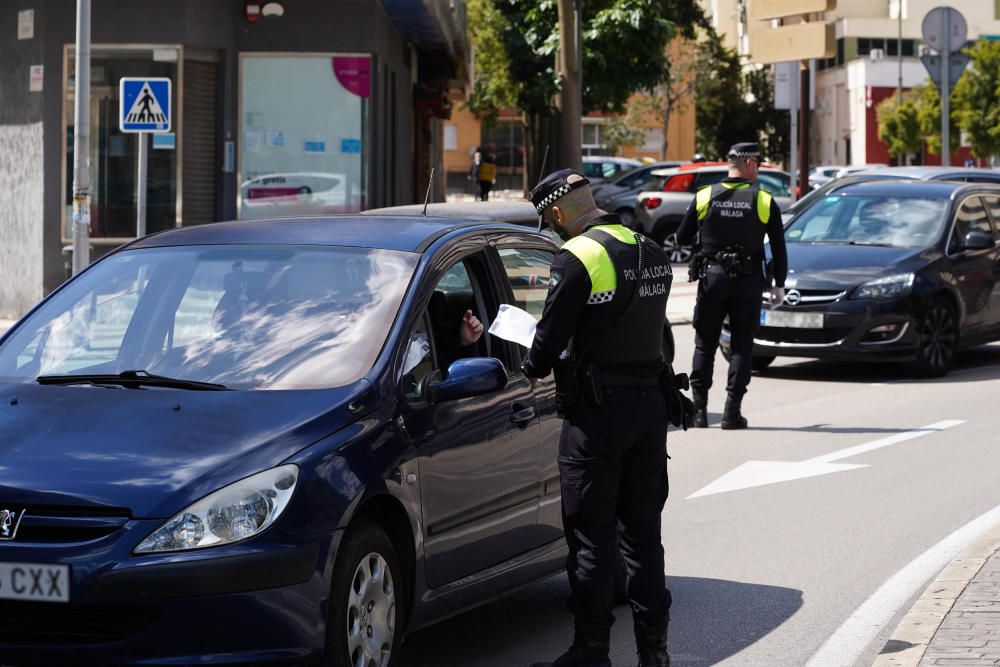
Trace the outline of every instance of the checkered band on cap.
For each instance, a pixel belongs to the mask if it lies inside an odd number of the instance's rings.
[[[760,151],[751,151],[749,152],[731,152],[727,154],[727,157],[732,158],[739,158],[760,157]]]
[[[742,142],[732,145],[727,153],[727,159],[746,158],[757,158],[761,157],[759,146],[754,142]]]
[[[545,209],[557,200],[572,190],[573,186],[569,184],[564,184],[549,194],[539,202],[535,206],[537,213],[542,214]]]

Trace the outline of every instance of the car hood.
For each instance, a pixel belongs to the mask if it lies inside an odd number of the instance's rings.
[[[134,389],[82,386],[52,386],[0,383],[0,501],[23,506],[40,505],[128,509],[135,518],[166,518],[206,494],[253,473],[278,465],[291,455],[359,418],[373,407],[368,380],[338,389],[301,391],[234,391],[202,392],[156,389]],[[368,409],[357,409],[361,400]],[[353,412],[346,407],[354,399]]]
[[[840,289],[849,288],[876,277],[913,269],[923,250],[914,248],[895,248],[833,244],[787,243],[789,269],[787,286],[811,289]]]

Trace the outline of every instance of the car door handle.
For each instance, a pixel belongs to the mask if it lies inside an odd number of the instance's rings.
[[[526,424],[535,418],[536,413],[535,408],[530,406],[519,408],[515,406],[510,416],[510,421],[515,424]]]

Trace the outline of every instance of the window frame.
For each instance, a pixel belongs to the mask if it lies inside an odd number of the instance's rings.
[[[982,197],[984,193],[979,192],[971,193],[964,197],[956,204],[952,218],[952,222],[946,240],[945,254],[948,256],[955,256],[967,251],[963,247],[955,248],[956,236],[959,220],[959,214],[964,206],[973,199],[979,199],[982,205],[983,211],[995,239],[997,238],[997,226],[992,223],[990,214]]]
[[[173,50],[177,51],[177,81],[172,81],[173,113],[171,132],[175,137],[176,182],[175,187],[175,215],[174,228],[182,227],[183,177],[183,139],[184,79],[185,48],[183,44],[171,44],[167,43],[153,44],[132,43],[118,44],[95,43],[90,46],[91,52],[98,51],[142,51]],[[60,193],[60,240],[62,244],[72,243],[71,229],[67,226],[69,206],[63,200],[65,193],[69,191],[72,177],[68,175],[68,128],[75,115],[73,105],[68,104],[70,72],[69,63],[71,53],[75,54],[75,43],[66,43],[63,47],[62,62],[61,111],[61,155],[60,178],[62,186]],[[120,237],[104,237],[88,236],[88,242],[94,246],[110,246],[115,247],[136,239],[136,236]],[[95,187],[92,164],[91,191]],[[148,139],[152,151],[152,139]],[[74,102],[77,96],[74,88]]]

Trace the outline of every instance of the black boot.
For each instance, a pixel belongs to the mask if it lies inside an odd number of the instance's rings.
[[[748,422],[746,418],[742,416],[741,411],[742,396],[737,396],[730,394],[727,398],[720,428],[728,430],[743,429],[748,427]]]
[[[696,389],[692,387],[692,400],[695,410],[692,423],[692,428],[708,428],[707,407],[707,400],[708,394],[707,390]]]
[[[670,667],[670,660],[667,648],[667,631],[669,620],[669,615],[661,621],[651,625],[646,625],[637,619],[633,620],[638,656],[638,667]]]
[[[609,643],[595,642],[587,639],[577,638],[567,651],[553,662],[540,662],[532,663],[532,667],[611,667],[609,656]]]

